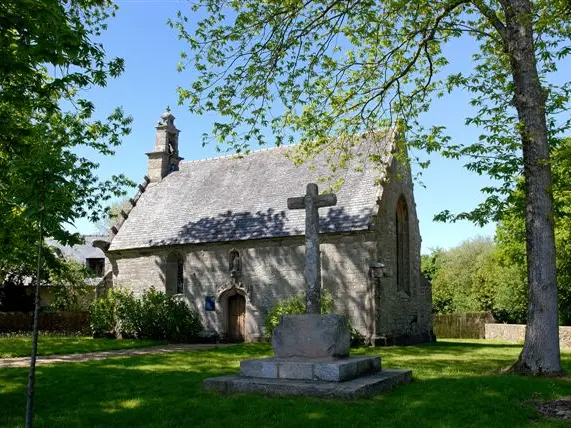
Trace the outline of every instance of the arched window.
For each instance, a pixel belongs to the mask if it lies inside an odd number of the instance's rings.
[[[410,245],[409,226],[408,209],[406,200],[402,194],[398,200],[396,210],[396,252],[397,266],[397,290],[410,295]]]
[[[184,290],[184,261],[179,253],[174,252],[169,254],[167,258],[166,269],[165,288],[166,294],[170,295],[179,294],[183,294]]]

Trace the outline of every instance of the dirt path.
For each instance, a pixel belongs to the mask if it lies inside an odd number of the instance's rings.
[[[59,355],[39,356],[37,359],[37,365],[46,364],[76,362],[80,362],[94,360],[102,360],[110,357],[125,356],[136,356],[161,353],[196,350],[197,349],[211,349],[217,347],[226,345],[214,344],[168,344],[149,347],[115,350],[86,353]],[[0,359],[0,368],[21,367],[29,367],[30,357],[19,357],[13,358]]]

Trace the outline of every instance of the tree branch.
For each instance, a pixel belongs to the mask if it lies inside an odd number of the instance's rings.
[[[481,0],[472,0],[471,2],[485,18],[487,18],[490,23],[496,30],[501,37],[504,42],[507,37],[507,32],[506,28],[504,24],[493,10]]]

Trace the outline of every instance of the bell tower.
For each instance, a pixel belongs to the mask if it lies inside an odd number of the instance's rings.
[[[182,159],[179,155],[178,142],[179,131],[174,125],[174,117],[171,112],[169,106],[161,116],[156,127],[156,133],[154,151],[146,153],[149,159],[148,164],[148,176],[151,183],[159,182],[171,172],[179,170],[179,164]]]

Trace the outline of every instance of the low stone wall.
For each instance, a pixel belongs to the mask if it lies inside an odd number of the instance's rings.
[[[491,339],[502,340],[514,342],[524,342],[526,325],[512,324],[485,324],[485,339]],[[571,348],[571,326],[559,326],[560,348]]]

